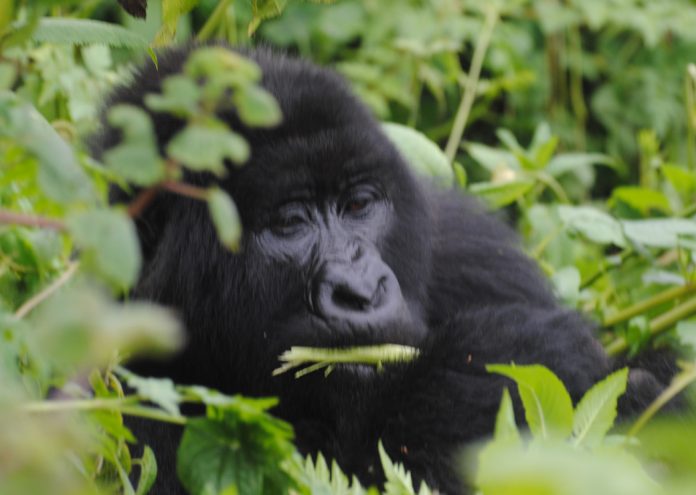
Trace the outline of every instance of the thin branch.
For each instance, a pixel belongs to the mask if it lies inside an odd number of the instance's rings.
[[[127,209],[128,215],[132,218],[137,218],[155,198],[160,189],[160,186],[154,186],[143,190],[132,200]]]
[[[62,221],[55,219],[5,210],[0,210],[0,224],[17,225],[50,229],[60,231],[67,229],[65,225]]]
[[[208,192],[206,189],[180,182],[172,181],[165,181],[160,184],[161,188],[170,192],[202,201],[207,201],[208,197]]]
[[[69,263],[67,270],[58,278],[55,281],[21,305],[19,309],[16,311],[14,316],[19,319],[24,317],[36,307],[49,297],[61,287],[69,281],[76,272],[79,265],[79,262],[74,261]]]
[[[602,324],[605,327],[610,327],[622,322],[626,321],[633,317],[646,312],[660,305],[672,301],[696,291],[696,284],[690,283],[685,285],[671,288],[666,290],[615,313],[605,318]]]
[[[631,428],[627,434],[628,437],[634,437],[664,405],[677,395],[689,385],[696,381],[696,364],[692,364],[691,368],[684,372],[677,375],[672,382],[650,405],[641,415]]]
[[[651,338],[656,336],[669,329],[677,323],[692,314],[696,313],[696,297],[689,299],[657,317],[650,322],[649,331]],[[615,356],[626,351],[628,347],[628,343],[624,337],[619,337],[604,348],[609,356]]]
[[[476,45],[472,59],[470,69],[467,77],[465,90],[459,107],[453,125],[445,150],[445,154],[450,162],[454,162],[457,150],[460,144],[469,115],[475,99],[477,87],[485,55],[487,51],[498,17],[498,11],[493,5],[487,10],[483,28]]]

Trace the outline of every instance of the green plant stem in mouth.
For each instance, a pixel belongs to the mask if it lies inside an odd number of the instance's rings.
[[[307,365],[304,369],[296,371],[295,378],[299,378],[305,375],[321,369],[326,368],[326,374],[330,373],[335,364],[359,364],[375,366],[379,371],[385,363],[403,363],[412,361],[418,357],[420,351],[414,347],[395,344],[383,344],[383,345],[337,348],[292,347],[280,355],[279,360],[284,363],[272,372],[275,377],[292,369]]]

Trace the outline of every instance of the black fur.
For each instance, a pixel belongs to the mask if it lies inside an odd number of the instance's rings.
[[[251,161],[241,168],[230,167],[230,174],[221,180],[205,175],[187,175],[187,181],[203,185],[215,182],[232,194],[240,209],[245,231],[242,253],[234,255],[220,246],[204,204],[162,192],[137,221],[146,262],[133,296],[177,308],[189,330],[189,345],[179,357],[165,364],[142,364],[140,372],[168,376],[179,382],[203,384],[230,393],[280,396],[280,405],[274,413],[294,424],[297,446],[303,454],[320,451],[368,484],[382,480],[375,449],[380,438],[393,459],[404,463],[416,478],[445,493],[464,492],[454,467],[454,456],[463,445],[490,433],[506,379],[485,372],[485,363],[542,363],[559,375],[575,400],[612,369],[610,363],[592,333],[591,325],[576,313],[559,306],[535,264],[518,250],[515,234],[459,191],[440,191],[415,178],[369,114],[337,74],[260,49],[246,53],[263,68],[263,84],[279,101],[285,120],[279,128],[263,131],[245,129],[231,113],[224,117],[249,140],[252,147]],[[289,186],[286,181],[308,174],[321,197],[331,194],[336,177],[350,174],[358,162],[387,189],[389,223],[375,243],[380,255],[396,276],[412,317],[388,335],[410,335],[420,324],[428,333],[419,343],[423,355],[413,364],[390,367],[382,374],[336,372],[325,378],[319,373],[297,380],[288,375],[272,378],[278,354],[290,344],[352,343],[351,333],[334,336],[296,314],[302,314],[307,270],[293,261],[271,256],[259,239],[267,225],[266,212]],[[142,106],[144,93],[157,92],[164,77],[179,72],[190,48],[181,48],[159,54],[159,73],[150,64],[140,70],[131,84],[116,91],[107,104],[128,103]],[[138,439],[153,446],[161,466],[155,493],[178,494],[174,456],[179,431],[159,425],[137,424]],[[629,386],[629,399],[621,403],[624,411],[642,407],[662,386],[653,376],[642,372]],[[183,124],[170,116],[155,115],[157,135],[162,146]],[[92,144],[96,154],[118,142],[118,133],[107,127]],[[116,192],[114,201],[128,201],[126,193]]]

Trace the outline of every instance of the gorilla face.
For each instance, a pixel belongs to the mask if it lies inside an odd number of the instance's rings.
[[[349,127],[322,132],[302,139],[276,135],[233,180],[234,197],[249,198],[240,204],[242,217],[248,227],[247,253],[275,272],[289,273],[289,283],[273,316],[275,322],[273,334],[268,336],[272,352],[281,352],[293,345],[337,347],[389,343],[417,346],[425,336],[425,326],[420,322],[421,306],[418,296],[423,280],[415,286],[403,266],[422,263],[417,254],[425,248],[412,245],[413,257],[392,265],[391,255],[398,245],[407,243],[398,229],[398,205],[420,194],[401,160],[376,127],[367,130]],[[405,186],[394,187],[397,174],[404,177]]]

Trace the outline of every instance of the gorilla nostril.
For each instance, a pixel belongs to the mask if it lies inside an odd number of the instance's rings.
[[[371,298],[357,292],[350,287],[344,285],[335,286],[332,296],[332,301],[337,307],[357,311],[364,311],[370,307],[371,303]]]

